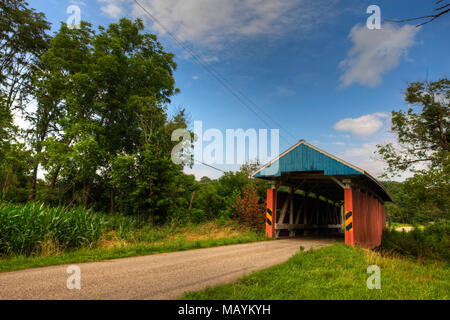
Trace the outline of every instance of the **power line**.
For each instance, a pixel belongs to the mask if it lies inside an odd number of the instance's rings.
[[[269,118],[278,126],[289,134],[294,140],[296,142],[296,137],[286,129],[269,115],[265,111],[249,98],[245,95],[239,90],[234,87],[231,83],[218,72],[213,68],[191,49],[185,45],[166,27],[147,9],[143,6],[136,0],[133,1],[154,21],[172,38],[176,41],[176,43],[180,46],[187,52],[191,55],[195,62],[201,66],[211,75],[228,91],[242,104],[269,127],[272,125],[265,120],[265,119],[261,117],[259,113],[252,108],[249,104],[251,104],[262,113]],[[289,145],[291,143],[282,136]]]
[[[203,165],[211,168],[215,170],[219,171],[223,173],[225,173],[227,172],[223,170],[215,167],[211,165],[210,165],[198,160],[194,160],[197,162]]]

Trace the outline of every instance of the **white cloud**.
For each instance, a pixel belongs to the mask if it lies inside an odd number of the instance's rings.
[[[376,157],[375,153],[377,149],[377,143],[371,142],[373,143],[366,143],[358,147],[345,150],[342,154],[338,155],[345,160],[355,165],[368,172],[374,176],[378,177],[384,173],[385,163],[381,160]]]
[[[98,0],[99,2],[104,4],[101,7],[101,9],[102,13],[114,19],[118,19],[125,15],[126,13],[124,6],[127,1],[128,0]]]
[[[349,37],[353,43],[353,47],[349,50],[347,59],[340,62],[341,66],[345,71],[341,78],[341,86],[345,87],[355,83],[366,86],[373,87],[382,82],[382,75],[387,72],[395,68],[399,63],[401,58],[407,56],[407,50],[415,44],[414,38],[419,29],[411,25],[406,25],[399,27],[393,24],[385,23],[380,30],[370,30],[364,25],[355,25],[350,32]]]
[[[351,132],[355,135],[365,137],[373,135],[377,132],[383,127],[384,123],[381,118],[389,118],[388,114],[382,113],[375,113],[373,114],[365,115],[358,118],[349,118],[341,120],[335,124],[334,129],[340,131],[344,131]]]
[[[106,14],[110,13],[111,17],[116,18],[119,13],[126,12],[135,17],[143,18],[151,28],[160,34],[166,34],[165,28],[182,40],[215,48],[226,45],[227,43],[247,37],[264,36],[276,36],[297,28],[305,34],[312,26],[325,22],[327,17],[333,13],[332,7],[336,1],[322,0],[311,1],[303,0],[174,0],[139,0],[140,4],[159,20],[165,29],[148,17],[142,9],[133,0],[98,0],[103,4],[102,9]]]
[[[381,158],[377,153],[377,145],[380,144],[382,145],[390,142],[394,144],[394,146],[398,147],[398,144],[385,133],[385,138],[381,139],[377,142],[373,141],[368,143],[365,143],[359,146],[345,150],[345,151],[338,155],[341,158],[351,163],[368,172],[375,177],[379,177],[386,172],[387,165]],[[400,172],[399,176],[389,178],[394,181],[403,181],[408,178],[413,176],[415,174],[410,171]],[[423,164],[416,166],[416,169],[426,168]]]

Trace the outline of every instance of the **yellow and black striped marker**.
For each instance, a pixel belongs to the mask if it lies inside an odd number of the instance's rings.
[[[348,211],[350,212],[347,212],[345,218],[346,218],[345,221],[345,230],[348,231],[352,231],[353,227],[352,222],[353,218],[352,220],[352,211]]]
[[[267,208],[266,213],[266,223],[268,226],[272,226],[272,212],[270,208]]]

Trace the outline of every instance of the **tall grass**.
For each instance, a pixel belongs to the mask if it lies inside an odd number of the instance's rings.
[[[386,229],[383,234],[382,243],[380,249],[383,252],[391,252],[423,261],[430,260],[444,260],[448,263],[450,263],[450,224],[446,223],[436,223],[423,228],[416,227],[410,232],[392,230]]]
[[[66,209],[62,207],[52,208],[36,203],[29,203],[25,205],[0,203],[0,257],[25,257],[36,256],[45,257],[73,252],[80,249],[88,251],[94,248],[101,250],[124,250],[131,255],[135,254],[132,248],[140,248],[144,245],[146,253],[152,253],[159,250],[168,251],[181,250],[185,248],[196,248],[196,240],[204,240],[198,247],[265,240],[264,233],[256,232],[243,227],[238,223],[232,220],[221,221],[220,219],[197,224],[186,223],[182,224],[175,223],[163,225],[154,225],[147,217],[129,216],[118,214],[105,214],[79,208]],[[100,255],[117,257],[118,252]]]
[[[61,207],[53,208],[49,208],[42,204],[34,203],[29,203],[24,205],[0,204],[0,256],[23,255],[29,256],[42,253],[45,250],[56,251],[93,246],[102,235],[102,218],[92,211],[75,208],[67,210]]]

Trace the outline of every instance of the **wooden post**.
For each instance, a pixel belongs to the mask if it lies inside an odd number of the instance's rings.
[[[344,190],[345,220],[345,244],[352,246],[354,245],[353,221],[353,191],[351,187],[352,186],[346,186],[346,189]]]
[[[299,224],[300,223],[300,219],[301,215],[304,210],[303,209],[305,205],[305,200],[303,200],[301,204],[300,204],[296,215],[295,224]]]
[[[266,215],[266,233],[267,237],[272,238],[274,237],[274,230],[276,219],[276,189],[272,188],[271,188],[267,190],[267,194]]]
[[[285,199],[281,212],[280,216],[277,223],[284,224],[284,221],[286,214],[290,201],[292,194],[288,194],[290,195]]]
[[[304,207],[304,211],[303,209],[304,214],[303,219],[303,224],[306,226],[308,223],[308,209],[309,211],[308,203],[308,199],[307,194],[305,191]],[[305,228],[303,232],[303,235],[308,235],[308,230]]]
[[[294,224],[294,192],[293,188],[290,188],[290,211],[289,220],[289,224],[292,225]],[[295,237],[295,230],[289,230],[289,236],[291,237]]]

